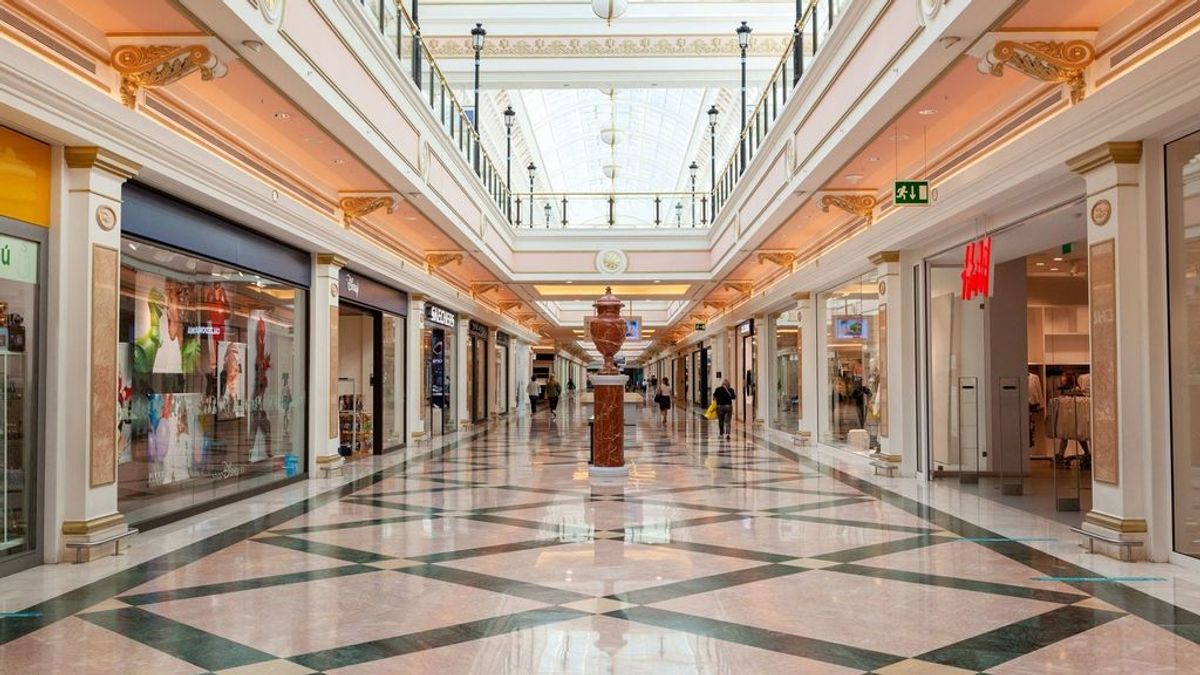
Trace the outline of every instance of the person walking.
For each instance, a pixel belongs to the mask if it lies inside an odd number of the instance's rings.
[[[576,386],[573,380],[573,378],[569,378],[567,384],[568,398],[573,400],[576,389]]]
[[[658,386],[655,399],[658,404],[662,423],[666,425],[668,413],[671,408],[671,391],[669,379],[664,376]]]
[[[735,391],[730,385],[728,379],[724,379],[721,384],[713,392],[713,400],[715,401],[719,427],[719,436],[729,440],[731,434],[731,420],[733,409],[733,403],[736,397]]]
[[[531,379],[527,387],[527,392],[530,403],[530,415],[536,414],[537,410],[537,403],[540,396],[541,390],[540,386],[537,382],[536,378],[531,377]]]
[[[556,417],[556,411],[561,393],[562,387],[554,375],[551,375],[545,389],[545,395],[549,404],[550,413],[552,418]]]

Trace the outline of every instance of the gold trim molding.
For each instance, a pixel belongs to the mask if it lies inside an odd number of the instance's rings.
[[[122,77],[120,88],[122,103],[131,109],[136,108],[139,94],[144,89],[165,87],[178,81],[194,72],[200,72],[202,79],[208,81],[222,77],[226,74],[226,67],[207,46],[200,44],[183,45],[122,45],[113,49],[110,58],[112,66]]]
[[[340,268],[346,266],[347,260],[343,257],[337,254],[331,253],[318,253],[316,256],[317,265],[326,265],[335,266]]]
[[[125,517],[118,512],[84,521],[64,521],[61,528],[62,534],[70,536],[86,536],[126,524]]]
[[[591,58],[612,57],[690,57],[711,58],[717,56],[735,57],[740,54],[737,38],[720,35],[697,35],[686,37],[669,38],[658,36],[598,37],[590,36],[565,36],[552,38],[532,36],[506,37],[489,40],[486,53],[488,58],[550,58],[573,57]],[[470,38],[448,37],[423,37],[423,42],[437,60],[475,58]],[[747,52],[748,56],[776,57],[787,47],[788,37],[761,37],[756,34]]]
[[[797,256],[793,251],[766,251],[757,253],[757,258],[759,265],[770,262],[782,268],[786,268],[790,272],[795,272]]]
[[[1141,141],[1107,142],[1068,160],[1066,164],[1071,171],[1080,175],[1084,175],[1109,164],[1137,164],[1141,161],[1143,146]]]
[[[796,292],[791,295],[792,299],[798,302],[802,301],[806,301],[810,300],[812,296],[811,292],[805,291]]]
[[[391,214],[398,208],[398,200],[393,193],[341,193],[338,204],[342,214],[342,220],[345,227],[349,228],[352,221],[370,214],[380,209],[386,209],[386,213]]]
[[[458,251],[453,253],[430,253],[425,256],[425,264],[427,272],[431,273],[451,263],[455,263],[461,266],[464,259],[464,254]]]
[[[76,146],[64,148],[64,159],[68,167],[74,169],[100,169],[125,180],[134,177],[141,169],[140,165],[105,149],[95,146]]]
[[[1077,104],[1085,98],[1087,86],[1085,71],[1096,59],[1095,47],[1086,40],[1074,39],[1065,41],[1047,40],[1018,41],[1014,40],[999,40],[990,50],[985,59],[989,72],[996,77],[1002,77],[1005,65],[1038,81],[1066,84],[1070,90],[1072,103]]]
[[[874,223],[874,210],[877,204],[877,199],[873,193],[854,194],[850,193],[826,193],[821,196],[820,205],[823,212],[828,213],[831,207],[835,207],[851,215],[864,218],[869,226]]]
[[[1084,522],[1092,524],[1102,528],[1123,534],[1131,534],[1146,533],[1148,529],[1145,519],[1137,518],[1125,519],[1095,511],[1089,511],[1084,518]]]
[[[498,290],[501,288],[501,284],[493,282],[486,282],[478,283],[471,283],[471,294],[473,298],[476,298],[492,291]]]
[[[881,265],[887,263],[898,263],[900,260],[900,251],[881,251],[874,254],[869,257],[869,263],[876,265]]]

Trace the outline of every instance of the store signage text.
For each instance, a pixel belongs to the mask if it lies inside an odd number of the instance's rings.
[[[743,335],[752,335],[754,331],[753,320],[747,321],[739,325],[739,332]]]
[[[38,244],[24,240],[0,235],[0,278],[30,284],[37,284],[38,266]]]
[[[704,332],[706,329],[706,323],[694,323],[694,330],[697,332]]]
[[[930,204],[930,197],[929,182],[925,180],[912,180],[902,181],[896,180],[894,184],[893,203],[898,206],[909,206],[913,205],[926,206]]]
[[[453,328],[456,324],[456,316],[447,310],[430,304],[427,308],[427,318],[432,322],[444,326]]]
[[[962,282],[962,294],[963,300],[968,301],[980,296],[987,297],[991,295],[990,283],[991,279],[991,252],[992,240],[990,236],[977,241],[969,242],[965,249],[963,270],[961,274]]]
[[[359,297],[360,286],[357,280],[349,273],[345,273],[345,287],[347,292],[352,293],[355,297]]]

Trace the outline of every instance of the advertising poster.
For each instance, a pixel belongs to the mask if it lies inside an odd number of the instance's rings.
[[[268,410],[272,409],[269,373],[271,369],[271,356],[267,338],[266,313],[262,310],[252,310],[249,315],[249,324],[255,336],[248,346],[247,363],[251,364],[253,372],[248,405],[248,433],[251,443],[249,458],[251,462],[261,461],[271,456],[271,427]]]
[[[118,432],[117,447],[117,459],[119,465],[133,461],[133,398],[131,353],[132,345],[128,343],[119,343],[117,358],[117,428]]]
[[[445,375],[444,332],[436,329],[431,331],[430,361],[431,371],[431,402],[434,407],[443,407],[445,394],[444,387]]]
[[[191,327],[196,314],[193,284],[165,278],[157,274],[138,272],[135,284],[135,319],[134,370],[139,373],[193,373],[200,366],[200,338]]]
[[[222,342],[219,346],[218,403],[218,419],[226,420],[244,417],[246,413],[246,357],[247,347],[245,343]]]
[[[148,486],[160,486],[187,480],[191,477],[194,457],[200,440],[199,418],[201,394],[150,394],[148,404],[148,447],[147,458],[151,465],[148,478]]]

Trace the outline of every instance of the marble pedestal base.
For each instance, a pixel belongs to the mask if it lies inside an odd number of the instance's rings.
[[[629,377],[622,375],[593,375],[592,380],[595,404],[593,435],[594,452],[592,469],[617,470],[624,471],[624,387]]]

